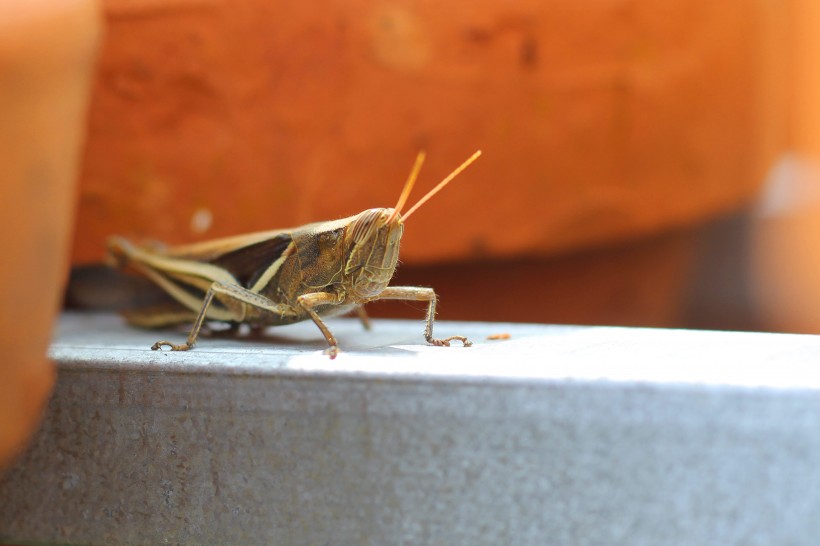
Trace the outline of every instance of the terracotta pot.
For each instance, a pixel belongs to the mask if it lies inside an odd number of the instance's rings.
[[[6,0],[0,3],[0,168],[3,190],[0,202],[0,363],[0,468],[18,451],[34,427],[52,385],[54,374],[46,353],[66,276],[75,205],[75,184],[84,130],[92,69],[100,27],[96,3],[92,0]]]
[[[523,0],[512,3],[492,0],[437,2],[327,0],[320,9],[310,3],[262,0],[108,1],[104,3],[110,30],[95,88],[74,259],[77,264],[102,258],[105,238],[113,233],[176,243],[349,216],[369,207],[393,205],[419,148],[429,152],[415,195],[430,187],[479,147],[485,156],[409,221],[402,247],[402,261],[409,264],[548,255],[688,227],[751,201],[776,151],[783,146],[782,34],[789,3],[742,0],[620,0],[597,2]]]

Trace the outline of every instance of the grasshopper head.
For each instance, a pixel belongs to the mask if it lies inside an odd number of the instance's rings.
[[[365,210],[354,218],[349,235],[351,244],[345,269],[345,274],[352,282],[352,296],[361,300],[367,300],[375,298],[386,288],[393,275],[398,262],[399,246],[404,229],[404,222],[424,203],[439,191],[479,156],[481,152],[477,151],[422,198],[402,216],[402,209],[407,200],[425,157],[424,152],[419,153],[396,206],[392,208],[380,208]]]
[[[387,286],[394,273],[398,260],[400,241],[405,227],[399,214],[394,214],[395,209],[376,208],[364,211],[355,217],[349,235],[351,246],[345,268],[345,274],[352,282],[352,290],[354,297],[364,300],[375,297]]]

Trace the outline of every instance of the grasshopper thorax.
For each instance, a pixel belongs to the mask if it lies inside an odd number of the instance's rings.
[[[389,208],[377,208],[364,211],[355,217],[348,232],[348,252],[345,267],[345,275],[350,281],[350,295],[356,299],[365,300],[377,297],[388,284],[394,273],[398,260],[400,242],[404,228],[401,216]]]

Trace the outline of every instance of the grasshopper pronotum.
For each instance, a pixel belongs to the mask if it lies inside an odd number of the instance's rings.
[[[395,207],[370,209],[344,219],[310,224],[295,228],[254,233],[164,249],[155,246],[139,247],[118,236],[108,240],[109,257],[118,265],[127,266],[151,280],[168,294],[172,300],[162,310],[152,309],[132,311],[125,316],[131,324],[148,327],[160,327],[194,321],[185,344],[158,341],[151,348],[156,350],[166,346],[175,351],[192,349],[204,321],[226,322],[233,326],[245,323],[255,328],[293,323],[311,318],[328,342],[327,354],[334,359],[338,352],[338,342],[320,317],[357,311],[367,327],[367,319],[362,307],[369,302],[382,299],[428,301],[424,338],[429,344],[447,347],[453,339],[466,346],[472,344],[461,335],[438,340],[432,336],[437,297],[432,288],[387,286],[396,268],[404,223],[416,210],[482,154],[477,151],[402,215],[402,211],[424,160],[424,153],[419,153]]]

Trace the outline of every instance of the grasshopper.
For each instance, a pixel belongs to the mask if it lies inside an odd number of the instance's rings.
[[[167,248],[158,245],[138,246],[119,236],[108,239],[108,259],[116,266],[129,268],[151,280],[171,298],[163,309],[139,309],[126,314],[126,320],[133,326],[162,327],[194,321],[186,342],[157,341],[150,349],[157,350],[167,347],[174,351],[193,349],[203,324],[207,321],[227,322],[233,329],[244,323],[256,330],[269,326],[290,324],[311,318],[329,344],[324,353],[335,359],[339,343],[321,318],[356,311],[367,329],[369,325],[362,306],[377,300],[406,300],[428,302],[424,339],[434,346],[449,346],[451,341],[458,340],[466,347],[472,344],[464,336],[456,336],[440,339],[432,337],[437,298],[433,288],[388,285],[396,269],[404,222],[423,204],[478,158],[481,152],[477,151],[402,215],[403,210],[426,155],[420,151],[394,208],[374,208],[340,220],[314,223],[290,229],[268,231]]]

